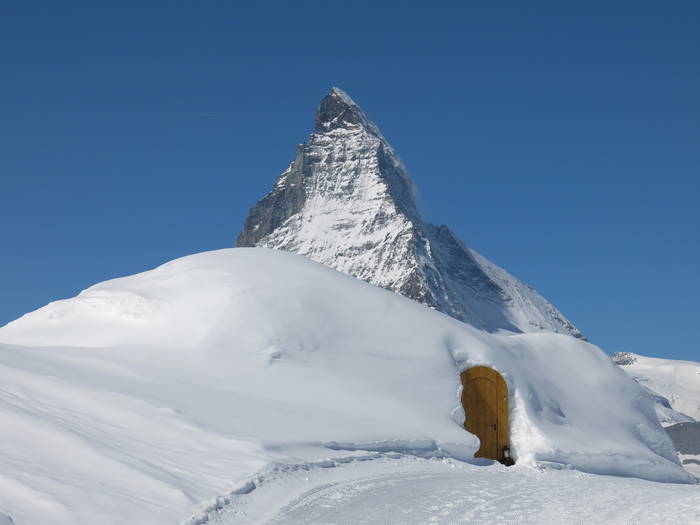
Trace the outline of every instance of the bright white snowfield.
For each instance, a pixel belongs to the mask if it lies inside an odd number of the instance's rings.
[[[651,391],[655,397],[657,414],[662,424],[666,426],[689,421],[700,421],[700,363],[696,362],[646,357],[628,352],[615,353],[613,358],[627,374],[641,385]]]
[[[649,520],[655,515],[681,523],[697,522],[700,488],[679,464],[673,446],[656,419],[651,398],[597,347],[571,336],[549,333],[494,335],[476,329],[391,292],[383,290],[296,255],[266,249],[227,249],[184,257],[147,272],[98,284],[72,299],[55,302],[0,328],[0,419],[3,423],[0,453],[0,524],[5,513],[17,524],[105,524],[228,523],[276,521],[289,523],[358,522],[360,512],[379,508],[397,498],[416,511],[410,520],[399,514],[379,516],[379,521],[406,523],[488,516],[501,520],[565,523],[575,509],[581,521]],[[519,465],[510,469],[472,458],[478,440],[462,428],[459,371],[477,365],[491,366],[505,375],[510,391],[511,444]],[[543,520],[521,510],[530,505],[541,506]],[[280,494],[276,510],[264,502]],[[589,476],[569,470],[628,477]],[[603,501],[611,501],[605,513],[596,511]],[[317,513],[330,507],[328,520]],[[287,508],[291,496],[303,498]],[[649,512],[633,516],[645,504]]]

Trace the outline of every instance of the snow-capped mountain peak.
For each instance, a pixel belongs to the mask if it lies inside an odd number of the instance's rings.
[[[271,192],[251,209],[237,243],[238,247],[263,247],[291,251],[371,283],[391,290],[487,331],[533,332],[548,331],[582,337],[580,331],[551,304],[534,290],[466,246],[445,226],[435,226],[423,220],[416,205],[414,184],[400,159],[378,128],[349,96],[339,88],[333,88],[318,106],[314,133],[297,150],[296,158],[277,180]]]
[[[339,88],[333,87],[330,92],[322,101],[317,111],[315,128],[317,132],[326,132],[333,129],[340,128],[347,129],[353,127],[360,126],[380,137],[381,134],[376,126],[367,117],[362,109],[356,104],[352,98]]]

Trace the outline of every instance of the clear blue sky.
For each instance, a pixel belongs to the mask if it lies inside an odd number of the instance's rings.
[[[466,243],[538,289],[606,351],[628,350],[650,355],[699,360],[700,261],[700,2],[425,2],[421,4],[368,2],[250,2],[255,8],[232,2],[170,2],[146,9],[130,2],[3,2],[0,8],[0,220],[0,325],[55,299],[68,297],[101,280],[142,271],[186,254],[233,245],[248,209],[266,193],[312,129],[316,104],[334,84],[356,99],[396,148],[420,188],[423,212],[429,221],[450,225]]]

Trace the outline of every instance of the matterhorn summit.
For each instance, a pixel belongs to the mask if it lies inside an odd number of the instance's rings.
[[[334,87],[320,104],[316,114],[315,130],[306,143],[298,146],[295,159],[276,181],[272,190],[251,209],[237,243],[237,247],[262,247],[294,252],[373,284],[396,292],[479,328],[489,331],[531,332],[546,331],[567,334],[581,338],[582,334],[564,315],[534,290],[462,243],[447,226],[435,226],[423,220],[417,209],[413,182],[395,151],[358,105],[342,90]]]

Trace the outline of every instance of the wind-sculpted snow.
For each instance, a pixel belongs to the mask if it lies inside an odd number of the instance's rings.
[[[195,514],[205,501],[236,489],[267,464],[287,462],[295,447],[305,446],[331,454],[355,454],[362,450],[469,459],[479,442],[461,426],[459,371],[475,365],[492,366],[504,375],[510,390],[512,448],[520,465],[566,468],[674,482],[692,481],[679,464],[670,440],[657,421],[648,395],[597,347],[568,336],[548,333],[508,335],[488,334],[414,302],[298,256],[274,250],[228,249],[183,257],[151,271],[98,284],[72,299],[53,303],[0,328],[0,420],[4,421],[0,456],[0,509],[20,523],[148,523],[173,523]]]
[[[238,247],[265,247],[296,253],[378,286],[391,290],[487,331],[535,332],[546,331],[583,337],[577,328],[560,312],[533,289],[467,247],[445,226],[436,227],[422,220],[416,206],[414,185],[400,159],[378,129],[348,95],[336,88],[320,104],[316,119],[316,131],[305,144],[298,146],[296,158],[276,182],[271,192],[252,208],[237,242]]]

